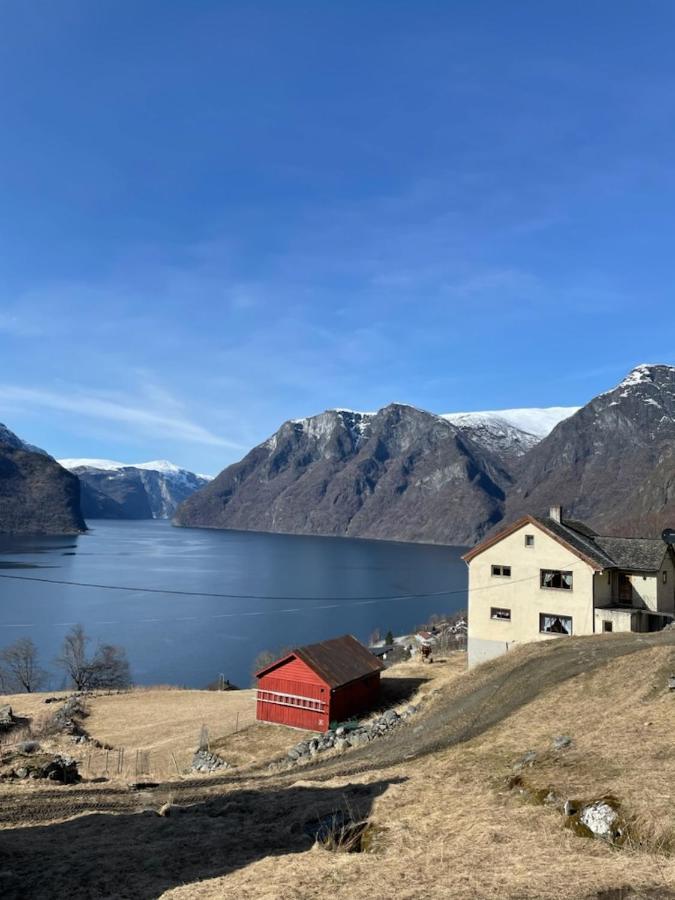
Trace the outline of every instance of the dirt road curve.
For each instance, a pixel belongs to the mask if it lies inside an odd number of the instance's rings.
[[[338,776],[350,776],[407,762],[472,738],[504,719],[516,710],[567,679],[595,669],[616,658],[655,646],[675,646],[675,630],[650,634],[617,634],[610,636],[564,639],[533,645],[484,665],[459,682],[456,689],[436,696],[410,723],[389,735],[362,748],[286,773],[271,774],[265,771],[252,778],[250,774],[245,778],[250,788],[258,781],[261,789],[281,788],[299,779],[321,781]],[[222,788],[239,784],[242,778],[224,776],[217,779],[171,782],[140,794],[116,787],[96,786],[51,787],[17,796],[0,804],[0,827],[15,824],[34,824],[90,812],[135,812],[171,798],[176,803],[198,802]]]

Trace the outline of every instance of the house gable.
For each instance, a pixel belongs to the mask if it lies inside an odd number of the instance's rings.
[[[598,558],[593,558],[589,552],[585,552],[562,533],[563,529],[556,529],[551,525],[547,525],[544,520],[528,515],[518,520],[511,525],[480,543],[461,558],[468,564],[475,558],[502,541],[517,532],[525,526],[529,525],[543,532],[560,544],[590,566],[596,571],[601,571],[604,567]]]

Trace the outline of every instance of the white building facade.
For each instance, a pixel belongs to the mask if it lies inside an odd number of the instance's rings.
[[[552,507],[548,517],[527,516],[477,545],[463,557],[469,568],[468,662],[470,667],[499,655],[522,643],[559,637],[618,631],[658,631],[675,618],[675,555],[672,547],[659,540],[603,537],[581,523],[564,520],[561,507]]]

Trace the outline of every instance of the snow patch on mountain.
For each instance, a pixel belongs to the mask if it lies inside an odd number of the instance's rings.
[[[536,438],[535,443],[548,435],[558,423],[578,412],[579,407],[569,407],[556,406],[544,408],[521,408],[472,412],[445,413],[442,417],[456,425],[468,426],[472,425],[485,427],[493,423],[496,428],[509,426]]]
[[[112,460],[91,458],[69,458],[57,460],[67,470],[84,469],[92,469],[100,471],[119,471],[130,468],[161,473],[166,476],[180,478],[191,477],[195,475],[198,479],[211,480],[212,476],[197,473],[193,473],[166,460],[158,460],[141,463],[124,463]]]

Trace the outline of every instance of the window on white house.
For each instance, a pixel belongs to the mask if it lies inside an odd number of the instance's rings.
[[[534,535],[530,534],[526,534],[524,538],[524,542],[526,547],[534,547],[534,541],[535,543]]]
[[[503,565],[492,565],[492,576],[511,577],[511,567]]]
[[[491,610],[491,619],[511,621],[511,610],[504,608],[496,608],[492,607]]]
[[[572,635],[572,617],[566,616],[547,614],[539,614],[540,625],[539,629],[541,633]]]
[[[604,620],[603,623],[603,632],[612,632],[613,630],[613,623],[610,621]]]
[[[541,584],[542,588],[569,590],[573,590],[573,573],[569,571],[553,570],[540,570]]]

